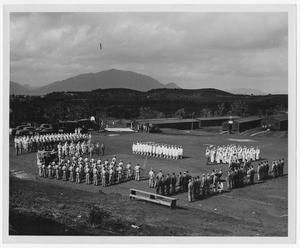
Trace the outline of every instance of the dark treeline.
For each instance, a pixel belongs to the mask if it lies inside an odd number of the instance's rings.
[[[10,96],[10,126],[12,127],[26,122],[45,123],[56,123],[60,120],[73,120],[95,116],[96,120],[108,118],[123,119],[151,118],[174,117],[180,117],[184,118],[232,115],[246,116],[253,115],[268,115],[275,114],[281,111],[286,111],[288,106],[288,95],[266,95],[262,96],[236,95],[214,89],[189,90],[181,89],[159,89],[143,92],[127,89],[100,89],[88,92],[54,92],[44,96]]]

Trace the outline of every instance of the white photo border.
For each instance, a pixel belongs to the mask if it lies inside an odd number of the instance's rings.
[[[97,244],[101,243],[122,244],[126,243],[171,244],[175,243],[179,244],[212,243],[218,244],[231,243],[245,243],[250,244],[265,243],[274,243],[281,244],[286,243],[293,244],[296,240],[296,178],[297,174],[296,165],[296,136],[297,132],[296,125],[297,110],[296,105],[297,94],[296,73],[296,9],[296,5],[291,4],[269,5],[209,5],[196,4],[194,5],[183,5],[178,5],[8,5],[4,6],[3,31],[3,56],[3,130],[2,187],[3,191],[2,212],[2,235],[4,243],[29,243],[38,244],[43,243],[54,244],[61,243],[65,244],[70,243],[90,243]],[[288,232],[288,237],[167,237],[137,237],[125,236],[119,237],[97,236],[97,237],[85,236],[9,236],[8,233],[9,176],[9,160],[7,154],[9,154],[9,147],[4,145],[9,143],[9,69],[10,60],[9,53],[10,49],[9,42],[9,17],[11,12],[125,12],[131,12],[286,12],[288,15],[288,105],[289,112],[288,153]]]

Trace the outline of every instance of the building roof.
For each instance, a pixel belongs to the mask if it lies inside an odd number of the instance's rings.
[[[160,124],[164,124],[179,123],[185,123],[200,122],[196,119],[192,119],[190,118],[186,119],[170,118],[162,118],[160,119],[140,119],[136,120],[137,122],[144,123]]]
[[[269,116],[270,119],[272,119],[280,121],[284,121],[288,120],[288,115],[272,115],[274,116]]]
[[[203,120],[224,120],[233,119],[237,119],[241,117],[237,116],[220,116],[218,117],[200,117],[195,119],[202,121]]]
[[[254,121],[258,121],[263,119],[262,117],[256,116],[251,116],[249,117],[241,118],[234,120],[235,122],[242,123]]]

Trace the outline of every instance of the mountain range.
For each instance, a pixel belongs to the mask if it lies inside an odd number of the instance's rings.
[[[10,94],[19,95],[45,95],[53,92],[84,91],[90,91],[98,89],[119,88],[125,88],[145,92],[154,89],[160,89],[164,88],[169,89],[181,89],[176,83],[172,82],[164,84],[149,76],[135,72],[113,69],[109,70],[102,71],[95,73],[88,73],[82,74],[59,81],[54,82],[44,86],[38,87],[33,87],[19,83],[19,82],[10,81]],[[244,95],[266,95],[267,93],[254,89],[248,88],[236,88],[226,91],[233,94]]]
[[[33,88],[16,82],[10,81],[10,94],[21,95],[23,94],[28,95],[40,95],[47,94],[52,92],[69,91],[89,91],[97,89],[118,88],[126,88],[141,91],[147,91],[152,89],[165,88],[181,88],[173,82],[166,84],[162,84],[157,80],[149,76],[129,71],[125,71],[121,70],[112,69],[95,73],[91,73],[81,74],[61,81],[57,81],[49,84],[45,86]]]

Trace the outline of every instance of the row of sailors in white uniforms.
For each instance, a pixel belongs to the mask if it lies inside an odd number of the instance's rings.
[[[91,134],[87,135],[87,134],[76,133],[78,134],[72,133],[65,133],[63,134],[51,134],[39,135],[39,134],[31,136],[15,136],[14,141],[14,145],[16,152],[17,155],[22,153],[25,152],[31,152],[44,149],[47,148],[44,146],[52,146],[58,143],[59,142],[65,142],[72,141],[76,142],[82,140],[90,141],[91,139]]]
[[[178,159],[182,159],[183,155],[183,150],[182,146],[171,145],[154,143],[155,142],[137,142],[132,144],[132,150],[133,154],[137,154],[162,158]]]
[[[115,156],[110,163],[107,159],[103,162],[100,160],[91,159],[79,157],[79,158],[74,157],[70,160],[62,160],[58,163],[52,162],[49,164],[47,166],[38,159],[37,163],[39,170],[39,176],[44,177],[68,180],[72,182],[80,183],[84,177],[86,184],[90,184],[92,181],[95,186],[100,185],[100,180],[103,187],[117,183],[121,183],[124,179],[129,180],[133,178],[138,181],[140,180],[141,167],[138,163],[134,168],[130,162],[125,166],[123,161],[121,161],[117,164]]]
[[[250,161],[255,161],[260,159],[260,149],[257,147],[255,148],[251,146],[251,147],[231,145],[226,145],[228,146],[217,146],[219,147],[211,146],[206,148],[206,152],[205,154],[208,161],[208,162],[213,163],[221,163],[230,164],[234,162],[241,161],[245,163],[245,162]]]

